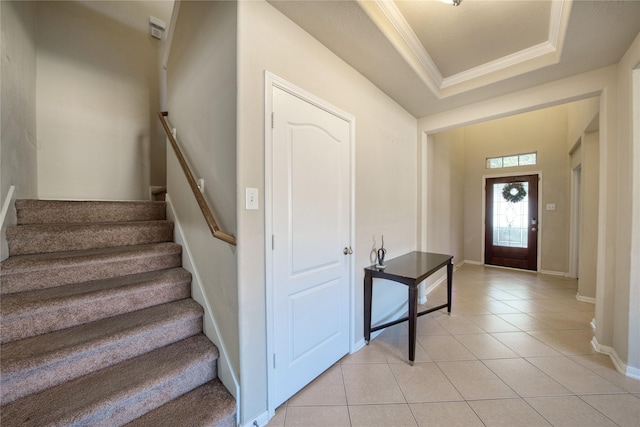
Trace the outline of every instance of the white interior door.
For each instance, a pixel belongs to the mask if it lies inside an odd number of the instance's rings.
[[[273,244],[272,252],[273,298],[273,378],[275,383],[272,389],[276,406],[282,403],[349,352],[349,324],[350,293],[349,254],[343,254],[344,248],[350,246],[350,123],[326,110],[274,86],[273,91],[272,168],[272,216]]]

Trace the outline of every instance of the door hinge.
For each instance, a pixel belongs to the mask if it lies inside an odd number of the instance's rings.
[[[273,369],[277,368],[276,367],[276,356],[274,352],[273,357]]]
[[[275,248],[275,235],[272,235],[272,250],[276,249]]]
[[[271,126],[273,130],[275,126],[274,123],[274,112],[272,112],[271,115]]]

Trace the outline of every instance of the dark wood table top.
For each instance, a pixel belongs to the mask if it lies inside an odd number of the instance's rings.
[[[445,266],[452,260],[453,256],[444,254],[414,251],[396,258],[385,261],[386,268],[380,269],[375,265],[365,268],[365,273],[377,278],[386,278],[390,280],[400,281],[405,284],[418,283],[422,281],[436,271]]]

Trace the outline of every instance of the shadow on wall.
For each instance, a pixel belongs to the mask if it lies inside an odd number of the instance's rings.
[[[151,169],[157,165],[164,167],[163,162],[151,162],[151,157],[164,159],[165,143],[152,119],[160,108],[160,43],[146,32],[138,31],[74,2],[40,2],[37,9],[37,69],[38,91],[37,95],[38,137],[41,147],[38,155],[39,197],[127,199],[147,198],[151,174],[164,177],[164,171],[157,173]],[[146,151],[140,151],[140,134],[148,139]],[[123,152],[140,157],[123,160]],[[116,170],[120,177],[113,177]],[[144,173],[142,182],[140,168]]]

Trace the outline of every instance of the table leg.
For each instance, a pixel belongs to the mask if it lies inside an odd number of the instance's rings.
[[[408,341],[409,349],[409,363],[413,366],[415,358],[416,332],[418,294],[417,285],[410,285],[408,289],[408,302],[409,308],[408,308],[409,338],[409,343]]]
[[[365,272],[364,283],[364,338],[367,345],[369,344],[371,332],[371,323],[372,301],[372,277],[369,273]]]
[[[451,311],[452,289],[453,264],[451,260],[447,266],[447,311],[450,316]]]

